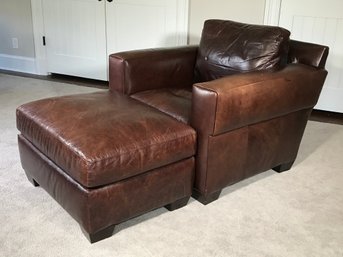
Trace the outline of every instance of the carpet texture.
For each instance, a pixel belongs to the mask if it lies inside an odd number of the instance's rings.
[[[295,164],[291,170],[281,174],[276,173],[270,170],[234,185],[225,189],[218,200],[206,206],[192,199],[187,206],[173,212],[161,208],[121,224],[116,229],[116,235],[92,245],[87,241],[76,222],[40,187],[34,188],[26,179],[20,163],[16,137],[18,132],[15,125],[15,108],[21,104],[36,99],[59,95],[90,92],[101,90],[66,84],[0,74],[0,256],[97,256],[137,256],[141,257],[150,256],[198,256],[266,257],[273,256],[282,257],[316,257],[343,256],[343,126],[309,121]]]

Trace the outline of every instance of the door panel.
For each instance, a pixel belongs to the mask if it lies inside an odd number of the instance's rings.
[[[340,0],[328,0],[324,1],[318,0],[282,0],[279,25],[289,29],[292,33],[291,38],[298,40],[312,42],[330,46],[328,61],[326,67],[329,73],[319,100],[315,108],[318,109],[337,112],[343,112],[343,33],[342,35],[343,27],[343,2]]]
[[[107,29],[108,54],[116,52],[135,49],[139,49],[157,47],[173,46],[177,45],[177,0],[114,0],[116,1],[106,3]]]
[[[42,0],[43,5],[44,25],[46,40],[46,47],[48,67],[48,72],[64,74],[103,80],[107,80],[107,63],[109,54],[120,51],[137,49],[172,46],[178,45],[186,36],[182,23],[186,20],[187,0],[115,0],[111,1],[103,0]]]
[[[107,60],[106,51],[105,8],[105,1],[89,0],[43,0],[43,6],[48,66],[48,72],[64,74],[76,76],[103,80],[107,80],[106,58]]]

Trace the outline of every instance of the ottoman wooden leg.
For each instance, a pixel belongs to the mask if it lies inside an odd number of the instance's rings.
[[[30,173],[29,175],[26,171],[25,173],[28,179],[34,187],[38,187],[39,185],[30,175]]]
[[[286,163],[280,165],[273,168],[272,169],[277,172],[279,173],[289,170],[292,166],[294,162],[294,161]]]
[[[187,205],[188,201],[189,201],[190,197],[185,197],[167,205],[165,205],[165,209],[166,207],[169,211],[173,211]]]
[[[203,195],[199,193],[200,192],[194,190],[192,195],[196,200],[200,202],[204,205],[206,205],[218,199],[221,193],[221,190],[214,192],[208,195]]]
[[[90,242],[90,243],[94,243],[96,242],[112,236],[115,228],[115,225],[112,225],[108,227],[94,233],[89,233],[86,231],[81,227],[81,229],[84,234]]]

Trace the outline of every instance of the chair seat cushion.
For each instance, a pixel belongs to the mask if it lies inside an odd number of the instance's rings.
[[[166,88],[158,89],[154,90],[144,91],[131,95],[131,97],[157,109],[163,112],[184,123],[188,124],[190,123],[191,109],[191,102],[192,94],[191,89],[184,89]]]
[[[23,136],[27,139],[40,151],[82,185],[89,188],[101,186],[125,179],[168,164],[191,157],[195,154],[196,136],[195,131],[190,127],[157,110],[121,94],[105,92],[67,96],[45,99],[22,105],[17,110],[17,126]]]
[[[196,78],[197,82],[201,82],[213,80],[222,77],[233,74],[268,69],[276,69],[284,67],[287,62],[287,58],[289,47],[289,40],[290,32],[284,28],[272,26],[245,24],[231,21],[217,20],[207,20],[204,25],[196,63]]]

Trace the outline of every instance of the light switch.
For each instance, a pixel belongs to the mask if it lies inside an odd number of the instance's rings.
[[[18,47],[18,38],[12,38],[12,48],[17,49]]]

